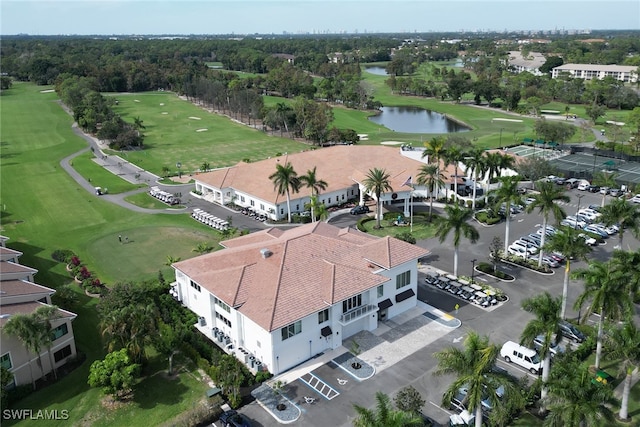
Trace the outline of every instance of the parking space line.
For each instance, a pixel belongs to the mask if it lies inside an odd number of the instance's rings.
[[[533,374],[528,370],[526,370],[513,363],[509,363],[503,360],[497,358],[497,362],[499,362],[514,369],[523,373],[525,373],[533,378],[537,379],[539,375]]]
[[[308,373],[303,376],[299,378],[299,379],[313,389],[328,400],[331,400],[341,394],[333,388],[318,377],[311,373]]]

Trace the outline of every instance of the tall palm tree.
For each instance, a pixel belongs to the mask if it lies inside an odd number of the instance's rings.
[[[54,305],[43,305],[36,309],[33,314],[35,320],[40,326],[38,329],[39,334],[38,338],[42,345],[46,347],[51,368],[54,374],[54,378],[57,379],[57,368],[56,370],[51,350],[53,342],[53,330],[51,322],[60,317],[58,307]]]
[[[354,404],[354,408],[358,416],[353,421],[353,427],[409,427],[414,426],[418,427],[423,425],[422,418],[417,414],[394,409],[388,395],[378,391],[376,394],[376,408],[373,410]]]
[[[454,270],[453,274],[457,276],[458,272],[458,268],[459,248],[461,237],[467,238],[471,243],[475,243],[479,237],[477,229],[468,222],[473,217],[473,213],[470,209],[462,208],[456,204],[445,206],[445,210],[446,216],[436,218],[436,231],[435,235],[439,238],[440,243],[444,242],[451,231],[453,231],[454,257]]]
[[[617,402],[613,397],[613,391],[611,387],[603,387],[592,382],[593,376],[588,367],[584,365],[575,357],[565,357],[555,363],[549,379],[548,387],[549,393],[546,399],[546,407],[550,412],[547,416],[543,425],[547,427],[578,427],[611,425],[615,424],[613,413],[609,408]]]
[[[466,154],[462,150],[460,147],[454,145],[449,147],[445,152],[444,155],[445,164],[452,164],[454,167],[454,189],[455,197],[457,200],[458,192],[458,167],[459,163],[463,160]]]
[[[368,171],[363,183],[367,192],[372,192],[375,194],[376,202],[376,228],[380,228],[381,216],[381,196],[386,191],[391,191],[392,187],[390,183],[390,175],[383,169],[374,168]]]
[[[563,284],[561,316],[562,320],[566,318],[566,310],[568,290],[571,268],[572,259],[586,260],[586,256],[592,251],[592,247],[584,244],[584,240],[574,228],[568,228],[559,231],[555,234],[549,237],[549,241],[540,249],[549,252],[559,252],[565,256],[565,268]]]
[[[467,153],[463,161],[466,167],[469,174],[473,179],[474,184],[473,191],[472,210],[476,211],[475,210],[476,198],[477,190],[477,185],[478,174],[483,176],[486,172],[484,150],[480,148],[475,147]]]
[[[288,216],[288,222],[291,223],[290,191],[295,193],[299,192],[300,182],[296,172],[290,162],[287,162],[284,166],[279,163],[276,166],[276,172],[269,176],[269,178],[274,184],[274,188],[278,193],[280,195],[285,195],[286,197]]]
[[[431,220],[432,216],[433,196],[435,189],[440,187],[444,185],[444,176],[439,170],[438,166],[433,164],[425,164],[420,167],[420,171],[417,176],[417,183],[420,185],[426,186],[429,192],[430,199],[429,212],[429,219]]]
[[[546,384],[548,380],[550,371],[551,353],[550,348],[561,338],[561,332],[559,324],[561,320],[560,312],[562,303],[562,298],[558,297],[552,297],[547,291],[542,294],[522,301],[522,308],[526,311],[534,314],[535,318],[528,322],[521,335],[521,342],[529,347],[533,344],[533,340],[539,335],[543,335],[544,337],[539,353],[543,360],[542,375],[542,383],[541,398],[544,403],[547,393],[547,389]]]
[[[629,203],[623,198],[616,198],[602,208],[600,212],[602,215],[601,219],[606,225],[610,226],[616,223],[619,227],[619,245],[621,250],[624,250],[623,243],[623,237],[626,229],[630,230],[634,236],[638,237],[640,234],[640,210],[637,205]]]
[[[446,151],[445,146],[445,137],[435,137],[425,143],[425,149],[422,154],[422,158],[428,157],[428,162],[436,165],[437,167],[439,177],[441,170],[440,163]],[[440,193],[439,192],[439,188],[437,188],[436,194]],[[446,191],[447,196],[448,198],[448,194]]]
[[[505,395],[512,393],[511,381],[504,375],[494,371],[494,367],[499,351],[498,347],[490,342],[487,336],[480,337],[475,331],[470,331],[464,341],[464,348],[449,347],[433,355],[438,362],[438,367],[434,375],[454,374],[457,378],[448,388],[443,397],[443,406],[449,406],[452,399],[461,387],[465,387],[467,391],[465,404],[471,411],[475,411],[475,427],[481,427],[483,418],[482,413],[482,401],[488,397],[493,406],[500,405],[495,392],[501,386],[505,386]]]
[[[314,166],[312,170],[308,170],[306,174],[299,177],[300,183],[304,185],[311,190],[311,197],[316,196],[322,191],[326,190],[328,185],[326,181],[317,178],[316,173],[316,167]],[[311,213],[312,221],[316,222],[315,221],[314,207],[315,206],[311,205]]]
[[[511,207],[515,205],[524,205],[521,194],[518,190],[518,177],[510,176],[499,178],[501,185],[496,189],[491,191],[494,206],[499,209],[503,203],[505,206],[505,230],[504,251],[505,255],[510,241],[509,235],[510,233],[511,211]]]
[[[594,175],[593,179],[593,183],[601,187],[607,187],[612,188],[616,187],[617,183],[615,177],[615,173],[599,172]],[[603,192],[602,197],[601,206],[604,207],[606,199],[606,194]]]
[[[537,208],[539,213],[543,216],[543,222],[542,227],[545,232],[548,224],[549,215],[553,215],[557,223],[567,215],[562,208],[558,205],[557,201],[569,202],[570,198],[565,194],[563,188],[551,182],[541,182],[538,187],[539,192],[531,196],[533,200],[526,208],[527,213],[530,213]],[[541,236],[541,247],[544,247],[547,233],[543,232]],[[542,266],[542,259],[543,253],[540,251],[538,262],[538,266]]]
[[[3,328],[3,332],[10,336],[15,337],[22,342],[28,352],[34,353],[39,356],[40,349],[39,340],[37,339],[38,331],[38,324],[34,320],[32,316],[25,314],[14,314],[9,319]],[[36,386],[30,359],[28,363],[33,389],[35,390]],[[40,367],[42,370],[42,365],[40,361]]]
[[[636,295],[640,289],[640,249],[634,252],[630,252],[614,249],[611,261],[615,269],[623,272],[627,277],[626,281],[630,299],[634,301]]]
[[[622,360],[619,366],[620,374],[624,375],[624,386],[619,416],[620,419],[627,420],[628,416],[628,405],[633,371],[640,365],[640,331],[631,320],[627,320],[622,327],[612,328],[607,332],[604,345],[604,353],[613,360]]]
[[[314,222],[316,218],[321,221],[325,220],[329,217],[329,212],[326,206],[318,201],[318,196],[310,196],[310,201],[305,204],[305,209],[310,209],[314,216]]]
[[[489,187],[493,178],[499,176],[502,162],[502,155],[497,152],[488,152],[485,156],[484,162],[487,175],[487,183],[485,191],[485,205],[488,201],[488,197]]]
[[[597,371],[600,367],[603,337],[603,330],[605,319],[616,321],[626,319],[632,311],[632,302],[627,291],[625,274],[613,267],[611,262],[591,261],[588,268],[577,270],[573,273],[573,277],[584,279],[584,291],[578,297],[574,305],[575,309],[581,309],[588,302],[587,308],[581,320],[585,320],[593,313],[599,315],[595,366]]]

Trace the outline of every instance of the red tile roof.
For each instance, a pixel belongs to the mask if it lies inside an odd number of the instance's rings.
[[[56,292],[53,289],[24,280],[9,280],[5,281],[0,281],[0,296],[5,297],[36,294],[45,294],[52,295]]]
[[[316,167],[316,176],[328,182],[326,193],[347,188],[363,180],[370,169],[377,168],[386,170],[390,174],[393,191],[408,190],[402,186],[409,176],[416,177],[423,163],[402,155],[398,147],[388,146],[354,146],[336,146],[286,155],[253,163],[239,163],[233,167],[220,169],[198,175],[197,181],[216,188],[233,188],[254,196],[259,199],[276,204],[284,201],[287,197],[278,195],[269,176],[275,172],[277,163],[284,164],[290,162],[299,176]],[[308,189],[302,188],[299,193],[302,197],[310,193]],[[292,195],[292,200],[297,197]]]
[[[8,322],[12,315],[21,314],[29,314],[35,311],[39,307],[48,305],[40,302],[34,301],[30,302],[12,304],[0,306],[0,327],[4,326]],[[60,308],[57,310],[58,314],[58,318],[68,318],[75,319],[77,315]]]
[[[223,242],[226,249],[176,263],[174,267],[188,276],[194,281],[268,331],[276,330],[320,310],[385,282],[390,279],[374,273],[381,268],[387,269],[425,256],[429,251],[391,237],[379,238],[351,229],[343,229],[321,222],[316,222],[285,231],[269,229]],[[263,259],[261,249],[266,249],[272,254]]]

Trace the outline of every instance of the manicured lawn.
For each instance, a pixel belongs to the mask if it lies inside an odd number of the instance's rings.
[[[135,194],[125,197],[125,201],[140,207],[151,209],[165,209],[170,207],[168,205],[155,198],[151,196],[146,192]]]
[[[253,161],[265,159],[286,152],[298,152],[309,148],[308,145],[288,139],[269,135],[244,125],[232,122],[226,117],[206,111],[168,92],[149,92],[115,96],[120,103],[113,109],[132,123],[135,117],[140,117],[145,127],[145,149],[140,151],[130,151],[118,153],[127,160],[159,176],[163,175],[162,170],[163,166],[169,167],[172,173],[177,173],[176,163],[180,161],[182,171],[185,175],[199,170],[205,160],[213,168],[232,165],[246,159]]]
[[[378,237],[390,236],[394,237],[402,233],[409,233],[412,228],[409,226],[393,226],[393,220],[381,220],[381,229],[375,229],[376,223],[375,219],[372,220],[363,222],[363,225],[367,233]],[[432,224],[427,221],[426,216],[418,215],[414,215],[413,220],[413,230],[410,234],[417,240],[427,239],[433,237],[435,234],[436,229]],[[409,217],[405,219],[409,222]]]

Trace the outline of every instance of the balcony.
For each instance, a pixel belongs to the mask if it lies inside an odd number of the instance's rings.
[[[365,316],[370,313],[378,310],[378,307],[374,305],[364,305],[355,308],[349,311],[344,313],[339,319],[339,323],[344,326],[357,320]]]

